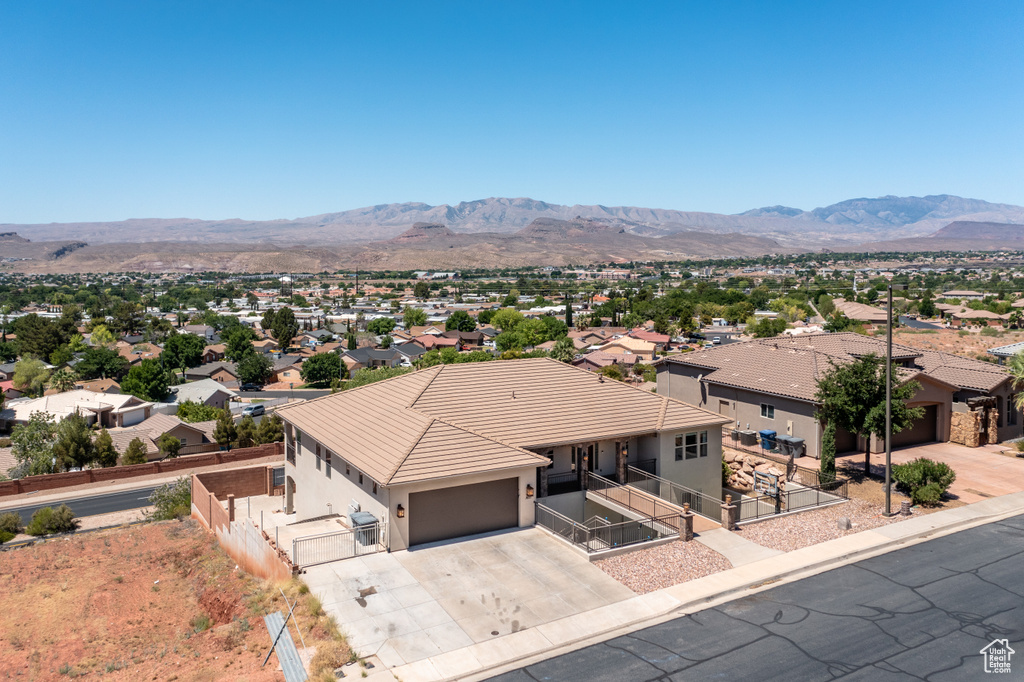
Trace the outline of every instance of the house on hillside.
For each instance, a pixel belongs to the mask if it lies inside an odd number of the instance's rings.
[[[818,405],[815,400],[818,380],[828,372],[832,363],[841,364],[869,354],[885,357],[885,340],[849,332],[833,334],[814,334],[751,340],[663,358],[657,361],[658,393],[708,408],[728,418],[736,430],[767,431],[802,439],[808,456],[819,457],[822,426],[816,415]],[[923,350],[893,343],[893,362],[898,365],[902,381],[917,381],[921,387],[909,404],[923,408],[924,414],[913,426],[893,436],[893,447],[938,441],[951,441],[971,445],[1005,440],[1022,436],[1022,419],[1014,400],[1011,377],[1004,369],[992,364],[937,351]],[[867,445],[855,435],[839,430],[836,445],[837,452],[863,451]],[[873,438],[872,449],[879,452],[885,445]]]
[[[510,361],[441,365],[278,409],[286,428],[286,509],[304,520],[343,510],[368,512],[388,524],[388,545],[391,550],[505,528],[531,526],[535,520],[534,499],[547,496],[549,481],[585,480],[589,473],[622,479],[629,465],[641,465],[667,479],[687,486],[718,500],[721,493],[721,427],[729,420],[708,411],[597,376],[547,358]]]

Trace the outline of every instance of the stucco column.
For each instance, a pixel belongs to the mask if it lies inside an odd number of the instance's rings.
[[[235,519],[235,497],[232,493],[227,496],[227,502],[229,522],[233,522]]]
[[[624,453],[625,448],[619,445],[616,450],[615,456],[616,460],[616,472],[617,482],[620,484],[626,484],[626,472],[627,468],[626,457]]]
[[[285,484],[285,514],[291,514],[294,512],[294,483],[292,477],[287,477]]]

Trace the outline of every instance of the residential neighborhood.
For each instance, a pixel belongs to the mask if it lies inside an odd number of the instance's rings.
[[[0,507],[24,515],[3,546],[15,551],[33,541],[26,531],[42,500],[88,510],[73,522],[90,527],[136,518],[159,486],[181,486],[196,530],[216,538],[214,547],[254,580],[286,581],[316,597],[320,612],[361,672],[376,680],[459,679],[459,665],[496,672],[565,641],[626,623],[631,614],[667,613],[714,581],[738,580],[757,567],[761,582],[820,551],[847,556],[854,541],[867,549],[963,514],[981,520],[1024,495],[1023,332],[1016,331],[1019,294],[902,288],[888,311],[888,287],[900,278],[923,285],[936,274],[880,274],[855,296],[841,290],[852,280],[814,276],[784,285],[798,268],[741,282],[711,266],[690,277],[616,275],[565,279],[415,277],[408,280],[334,275],[212,279],[193,287],[211,298],[171,305],[169,278],[138,282],[139,300],[77,301],[71,291],[2,308],[0,437]],[[884,412],[886,354],[891,355],[892,435],[886,444]],[[884,490],[887,444],[895,486]]]

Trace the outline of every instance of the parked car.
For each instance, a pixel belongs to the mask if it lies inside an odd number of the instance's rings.
[[[242,413],[243,416],[259,416],[265,414],[265,407],[261,404],[250,404],[243,408]]]
[[[721,343],[721,337],[717,336],[714,336],[712,340],[712,344],[715,345],[720,345]]]
[[[263,386],[259,384],[251,383],[244,383],[240,385],[239,390],[243,392],[257,392],[263,390]]]

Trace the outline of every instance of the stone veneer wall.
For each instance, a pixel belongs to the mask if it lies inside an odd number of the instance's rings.
[[[981,416],[979,412],[973,411],[966,412],[954,412],[951,416],[950,442],[964,445],[968,447],[977,447],[981,444],[980,421]]]
[[[784,480],[786,472],[784,465],[755,455],[730,448],[722,447],[723,459],[732,470],[732,475],[728,478],[727,486],[735,490],[746,491],[752,490],[754,481],[753,472],[756,471],[773,474]]]
[[[988,424],[987,429],[988,443],[999,443],[998,430],[998,421],[999,417],[998,410],[994,408],[989,408],[987,411]]]

